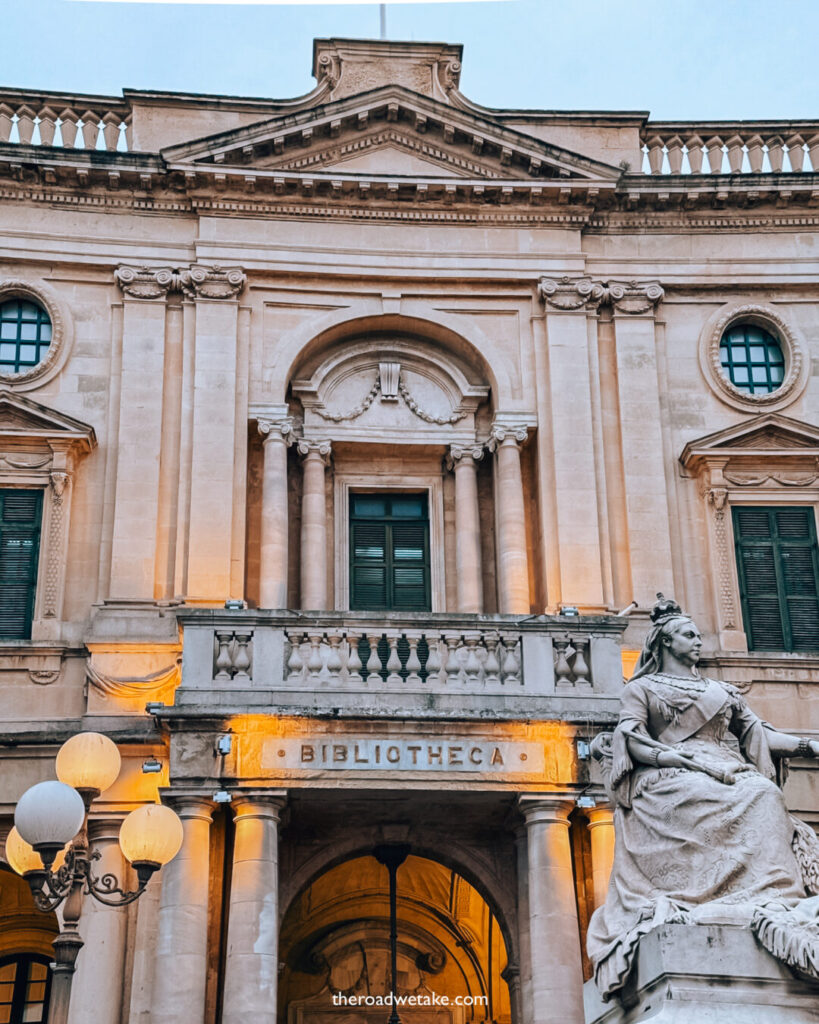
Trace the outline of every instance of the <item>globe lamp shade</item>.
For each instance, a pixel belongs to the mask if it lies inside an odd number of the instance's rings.
[[[181,820],[173,810],[165,805],[149,804],[137,808],[126,817],[121,826],[119,840],[123,854],[128,861],[135,865],[147,863],[159,866],[166,864],[174,858],[182,845],[183,835],[183,828]]]
[[[39,853],[21,837],[16,827],[13,827],[7,837],[5,845],[5,856],[8,863],[16,873],[23,875],[31,871],[43,871],[42,859]],[[53,863],[52,870],[56,872],[64,863],[67,850],[67,845],[57,855]]]
[[[121,765],[120,754],[115,744],[107,736],[94,732],[84,732],[73,736],[62,745],[56,759],[56,772],[60,781],[78,790],[89,790],[101,793],[108,789],[118,777]]]
[[[85,817],[85,806],[82,798],[76,790],[59,781],[47,781],[36,784],[26,791],[20,799],[15,810],[15,824],[22,839],[42,855],[45,866],[49,868],[60,849],[76,836],[83,824]]]

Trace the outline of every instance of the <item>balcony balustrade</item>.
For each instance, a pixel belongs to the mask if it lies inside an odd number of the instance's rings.
[[[125,152],[131,150],[131,110],[128,103],[111,98],[92,96],[64,96],[54,93],[40,93],[24,90],[15,91],[1,90],[0,95],[0,142],[53,147],[65,149],[101,150]]]
[[[618,640],[626,621],[615,616],[565,617],[472,616],[439,614],[291,613],[194,610],[180,615],[184,633],[182,679],[176,702],[180,706],[201,704],[233,710],[243,706],[259,709],[265,705],[310,711],[330,706],[348,710],[377,707],[386,711],[494,707],[523,710],[534,698],[616,695],[623,683]]]
[[[765,173],[784,174],[819,173],[819,122],[793,122],[783,123],[767,122],[648,122],[641,133],[641,166],[635,169],[649,175],[754,174]]]

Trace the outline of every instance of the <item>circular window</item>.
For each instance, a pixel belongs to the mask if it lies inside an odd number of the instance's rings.
[[[52,342],[52,327],[50,315],[38,304],[28,299],[16,298],[0,303],[0,373],[9,374],[27,373],[45,360]]]
[[[738,323],[733,325],[723,334],[720,345],[720,362],[726,376],[737,389],[749,395],[768,394],[780,388],[785,376],[785,361],[783,349],[778,339],[760,326],[750,323]]]
[[[803,341],[792,324],[776,307],[753,303],[723,306],[704,323],[699,340],[699,360],[704,377],[716,395],[729,406],[746,411],[773,411],[794,402],[807,386],[809,363]]]

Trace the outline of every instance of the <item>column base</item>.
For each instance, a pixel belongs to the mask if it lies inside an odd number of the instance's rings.
[[[584,985],[584,1010],[587,1024],[629,1024],[649,1018],[657,1024],[763,1024],[817,1024],[819,1017],[819,985],[800,980],[760,946],[749,929],[735,926],[666,924],[645,935],[640,941],[634,969],[620,996],[604,1004],[592,980]]]

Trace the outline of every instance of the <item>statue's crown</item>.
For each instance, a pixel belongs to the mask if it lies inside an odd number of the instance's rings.
[[[656,623],[663,619],[684,614],[680,606],[672,599],[667,599],[661,592],[657,592],[657,601],[656,601],[650,614],[651,622]]]

